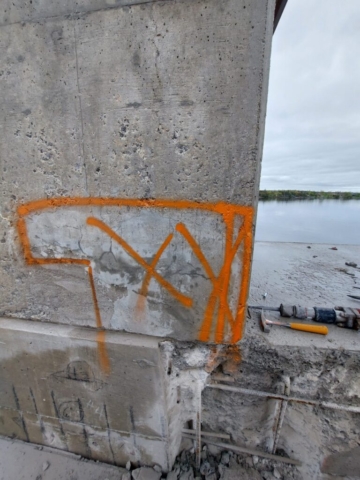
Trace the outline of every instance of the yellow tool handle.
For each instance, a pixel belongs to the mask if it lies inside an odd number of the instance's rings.
[[[328,333],[328,329],[326,326],[316,325],[297,323],[290,323],[290,328],[293,329],[303,331],[320,334],[323,335],[327,335]]]

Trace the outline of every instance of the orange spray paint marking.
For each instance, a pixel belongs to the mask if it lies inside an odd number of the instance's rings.
[[[231,327],[232,335],[231,342],[236,343],[241,339],[244,326],[246,302],[249,286],[252,245],[252,225],[253,207],[233,205],[224,202],[212,203],[201,203],[185,200],[149,199],[125,199],[102,197],[61,197],[57,198],[38,200],[19,206],[18,211],[19,218],[18,225],[18,230],[23,249],[25,260],[28,265],[63,264],[75,264],[87,266],[93,299],[97,327],[102,324],[96,294],[92,270],[88,259],[61,258],[37,258],[32,255],[24,217],[33,212],[46,209],[55,209],[59,207],[86,207],[90,206],[111,207],[162,208],[182,210],[201,210],[220,215],[224,223],[226,237],[224,257],[224,263],[218,276],[214,274],[200,247],[187,229],[182,223],[175,228],[184,236],[209,277],[213,287],[206,306],[202,323],[199,334],[199,339],[203,341],[209,341],[212,329],[212,325],[216,319],[215,341],[221,343],[224,339],[224,328],[226,319]],[[147,271],[141,289],[141,300],[147,295],[149,283],[153,276],[173,297],[186,307],[192,306],[192,299],[182,294],[154,270],[163,252],[172,239],[171,233],[160,248],[150,265],[135,252],[130,245],[100,220],[93,218],[88,223],[102,230],[115,240]],[[243,250],[241,284],[237,307],[235,315],[231,312],[228,301],[228,292],[231,274],[232,263],[242,243]],[[100,352],[105,345],[105,332],[99,331],[98,335],[99,357],[103,369],[107,370],[108,358]],[[235,242],[232,246],[233,227],[235,215],[243,216],[243,225],[240,229]],[[217,319],[213,318],[218,305]]]
[[[26,262],[29,265],[63,264],[72,264],[83,265],[87,267],[88,274],[92,293],[97,328],[103,328],[100,312],[97,299],[95,286],[91,264],[90,260],[86,259],[62,258],[45,258],[47,259],[33,257],[31,250],[25,222],[23,218],[18,219],[18,230],[22,245]],[[97,337],[97,342],[100,366],[107,375],[110,373],[110,364],[106,348],[105,337],[102,332],[98,332]]]
[[[233,230],[234,216],[232,215],[230,220],[226,226],[226,239],[225,248],[224,263],[222,271],[221,280],[222,278],[221,284],[219,284],[220,293],[219,298],[219,305],[217,325],[215,336],[215,341],[218,343],[222,341],[224,335],[225,315],[225,305],[227,304],[228,294],[228,288],[230,280],[232,260],[231,255],[231,250],[233,235]]]
[[[93,217],[89,217],[87,220],[87,224],[98,228],[104,232],[108,235],[115,241],[120,244],[129,255],[135,260],[152,276],[166,289],[183,305],[187,307],[192,307],[192,299],[184,295],[179,292],[166,280],[159,274],[155,271],[153,267],[146,262],[131,246],[103,222]]]
[[[203,326],[200,332],[200,340],[207,341],[210,335],[211,325],[219,293],[220,285],[220,280],[222,277],[222,273],[217,278],[202,251],[200,247],[184,224],[178,224],[175,229],[184,236],[184,237],[190,245],[213,285],[213,290],[210,296],[205,312]],[[227,302],[224,307],[230,322],[233,322],[233,317]]]
[[[140,291],[136,308],[136,316],[139,318],[145,307],[145,298],[147,295],[150,282],[152,276],[150,271],[147,271],[143,281],[142,286]],[[150,267],[154,270],[163,253],[173,238],[173,234],[169,234],[165,240],[160,247],[158,251],[155,255],[152,262],[151,261]]]
[[[92,267],[90,265],[88,268],[88,272],[90,283],[92,294],[94,306],[95,311],[96,323],[97,328],[101,328],[103,327],[97,298],[96,293],[93,275]]]
[[[89,265],[88,270],[89,280],[92,293],[94,307],[96,320],[96,325],[99,330],[96,337],[97,341],[98,349],[99,362],[102,369],[105,374],[109,376],[110,370],[110,363],[107,351],[105,340],[105,331],[103,330],[103,326],[100,313],[96,292],[93,274],[92,267]]]
[[[218,312],[217,337],[215,340],[220,343],[223,339],[223,331],[225,319],[227,319],[232,329],[235,324],[235,320],[229,306],[227,299],[227,294],[231,271],[231,266],[234,258],[245,236],[244,226],[240,228],[237,238],[233,246],[231,246],[232,236],[232,229],[229,229],[228,238],[230,247],[226,249],[227,258],[218,277],[215,276],[211,267],[202,252],[200,247],[187,229],[184,224],[179,224],[176,228],[184,237],[188,242],[195,254],[198,258],[213,285],[213,289],[208,302],[205,312],[202,326],[200,330],[199,340],[204,341],[208,341],[211,333],[211,327],[216,306],[219,300],[220,306],[222,300],[223,316],[222,323],[219,328],[219,318],[220,312]],[[224,275],[227,269],[227,276]]]
[[[109,375],[111,371],[110,362],[106,346],[106,337],[105,339],[106,334],[105,330],[99,330],[97,333],[97,337],[98,353],[100,366],[103,372],[107,375]]]
[[[237,310],[237,316],[235,324],[233,330],[232,343],[237,343],[242,337],[243,330],[244,326],[246,302],[249,288],[250,280],[251,257],[252,251],[252,217],[248,218],[245,218],[245,225],[244,254],[242,272],[242,277]]]

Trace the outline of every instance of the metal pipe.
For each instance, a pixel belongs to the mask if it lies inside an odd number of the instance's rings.
[[[220,442],[216,442],[212,440],[207,440],[206,443],[222,448],[233,451],[239,453],[244,453],[270,459],[281,462],[299,466],[303,463],[297,460],[268,453],[262,451],[244,447],[241,447],[225,443]],[[183,434],[183,437],[195,440],[195,436],[187,434]]]
[[[285,416],[286,411],[287,407],[288,401],[282,400],[280,402],[280,410],[275,427],[275,433],[274,440],[271,453],[275,454],[276,452],[277,446],[280,435],[280,433]],[[283,394],[287,396],[291,395],[290,394],[290,377],[284,375],[282,384],[283,388]]]
[[[201,461],[201,426],[202,418],[201,420],[202,414],[202,386],[200,382],[199,381],[197,385],[198,395],[198,408],[196,414],[196,429],[195,433],[196,443],[196,460],[197,468],[200,469]]]
[[[271,398],[295,402],[312,405],[324,408],[326,408],[354,413],[360,413],[360,407],[353,406],[339,405],[334,403],[328,402],[324,402],[313,400],[287,396],[286,395],[276,394],[254,390],[237,387],[230,386],[226,385],[212,384],[208,384],[206,387],[218,389],[240,393],[247,395],[252,395],[267,398]]]
[[[208,437],[212,437],[226,439],[230,440],[230,438],[231,438],[229,434],[220,433],[212,432],[201,431],[201,436],[204,437],[204,436]],[[187,434],[196,435],[196,430],[188,429],[183,429],[182,432],[183,433]]]

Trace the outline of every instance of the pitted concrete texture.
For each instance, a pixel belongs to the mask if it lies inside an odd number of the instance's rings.
[[[56,449],[47,447],[40,447],[19,441],[4,438],[0,438],[0,480],[107,480],[130,480],[130,473],[125,469],[91,461],[81,460],[79,456],[68,452],[62,452]]]
[[[0,319],[1,338],[0,397],[0,434],[43,445],[47,445],[79,454],[87,458],[123,465],[129,460],[135,464],[140,461],[149,465],[160,465],[165,471],[170,467],[171,449],[167,442],[168,415],[163,382],[164,367],[159,354],[157,340],[147,337],[110,333],[105,336],[106,345],[102,344],[98,333],[94,330],[31,322]]]
[[[1,77],[2,120],[5,126],[1,151],[5,169],[2,207],[14,207],[12,203],[68,194],[98,196],[169,198],[230,202],[245,205],[252,205],[258,188],[256,175],[262,146],[261,130],[266,102],[269,51],[272,33],[274,1],[218,0],[174,0],[100,11],[73,18],[48,18],[33,24],[12,24],[1,27],[0,38],[3,71]],[[49,9],[63,2],[40,2]]]
[[[230,276],[224,273],[228,295],[229,307],[234,318],[246,301],[251,253],[253,212],[257,197],[273,20],[274,0],[180,0],[147,2],[99,1],[73,3],[53,0],[28,3],[8,2],[0,33],[1,70],[0,115],[3,133],[0,149],[2,180],[0,222],[0,313],[7,316],[77,325],[97,326],[189,340],[230,341],[241,335],[241,322],[236,325],[237,333],[231,332],[231,316],[221,311],[218,332],[205,319],[214,283],[228,260],[224,258],[236,236],[221,215],[191,207],[186,202],[225,203],[250,209],[248,220],[241,214],[235,218],[236,230],[244,224],[244,236],[234,260]],[[29,241],[32,256],[49,261],[47,265],[26,263],[26,238],[17,227],[17,207],[25,202],[61,197],[97,198],[101,197],[140,200],[164,199],[177,202],[177,212],[162,207],[161,212],[139,205],[131,209],[126,206],[114,213],[110,226],[139,255],[137,259],[100,232],[89,234],[101,239],[99,243],[86,245],[83,209],[75,207],[71,210],[57,208],[46,218],[33,215]],[[94,286],[89,283],[89,275],[83,264],[61,265],[58,259],[87,257],[90,247]],[[175,229],[183,223],[195,242],[187,239]],[[98,218],[108,214],[100,209],[89,213]],[[98,297],[100,320],[94,305],[94,289]],[[199,261],[202,253],[210,267]],[[192,297],[192,309],[185,302]],[[137,322],[139,309],[144,318]],[[163,245],[172,234],[173,241]]]

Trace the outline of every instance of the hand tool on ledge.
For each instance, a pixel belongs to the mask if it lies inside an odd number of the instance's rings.
[[[269,333],[270,331],[269,325],[275,325],[284,327],[289,328],[295,330],[324,335],[328,335],[328,329],[326,326],[318,325],[307,324],[297,323],[290,323],[288,324],[266,319],[263,310],[261,310],[261,320],[263,329],[265,333]]]
[[[281,304],[280,307],[270,307],[264,305],[254,306],[248,305],[249,309],[280,312],[281,317],[294,318],[302,320],[308,319],[319,323],[330,324],[335,324],[336,326],[355,330],[360,330],[360,309],[347,307],[337,306],[333,308],[305,307],[294,305],[287,305]]]

